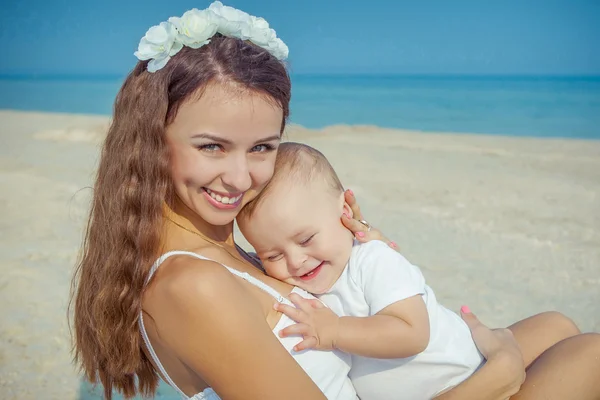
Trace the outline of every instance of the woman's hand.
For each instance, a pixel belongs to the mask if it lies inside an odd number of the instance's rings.
[[[471,313],[468,307],[464,306],[461,309],[461,316],[471,331],[473,339],[477,347],[487,361],[483,366],[463,382],[435,397],[436,400],[506,400],[518,392],[525,379],[525,367],[520,349],[512,333],[506,329],[491,330],[480,322],[476,316]]]
[[[473,314],[467,306],[461,307],[461,316],[471,330],[473,339],[477,347],[486,359],[489,360],[499,355],[506,355],[516,360],[523,365],[523,358],[519,347],[512,333],[509,329],[496,329],[492,330],[480,322],[478,318]]]
[[[461,316],[468,326],[471,332],[474,341],[477,347],[489,364],[495,363],[498,369],[496,378],[501,382],[505,379],[505,386],[500,397],[507,399],[518,392],[525,379],[526,374],[524,362],[522,354],[518,344],[514,337],[513,333],[508,329],[490,329],[479,321],[466,305],[461,308]]]
[[[379,240],[385,242],[392,248],[398,250],[397,244],[387,238],[377,229],[363,223],[367,221],[365,221],[355,197],[352,191],[349,189],[344,192],[346,202],[350,207],[352,212],[352,216],[344,214],[342,215],[341,220],[344,226],[352,232],[357,240],[361,242],[368,242],[372,240]]]

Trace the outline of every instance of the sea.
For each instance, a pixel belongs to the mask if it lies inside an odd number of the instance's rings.
[[[292,76],[292,98],[290,122],[317,129],[332,125],[374,125],[385,127],[425,131],[564,138],[600,139],[600,76],[514,76],[424,75],[377,75],[300,74]],[[115,96],[125,76],[63,76],[0,76],[0,109],[8,109],[110,115]]]

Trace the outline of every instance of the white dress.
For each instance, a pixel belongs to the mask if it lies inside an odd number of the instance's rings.
[[[356,393],[348,376],[350,368],[350,355],[339,351],[327,352],[313,350],[298,352],[293,351],[293,347],[300,342],[302,338],[297,336],[282,338],[277,334],[280,330],[296,323],[283,314],[273,331],[273,332],[287,350],[326,396],[329,400],[357,400]],[[184,399],[199,400],[220,400],[220,398],[212,388],[207,388],[203,392],[195,394],[189,397],[178,388],[162,365],[151,344],[145,328],[142,313],[140,313],[140,331],[151,356],[163,377]],[[243,273],[221,264],[233,274],[241,278],[271,295],[279,302],[294,306],[293,304],[274,289],[247,273]],[[176,255],[185,255],[204,260],[215,261],[198,254],[185,251],[172,251],[162,255],[151,268],[147,282],[151,279],[158,268],[168,257]],[[295,287],[292,292],[309,299],[316,298],[300,288]]]

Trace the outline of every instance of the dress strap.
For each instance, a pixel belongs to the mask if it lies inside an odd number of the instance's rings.
[[[185,251],[171,251],[162,255],[155,263],[152,267],[146,282],[146,284],[148,283],[160,265],[168,258],[175,255],[185,255],[204,260],[216,262],[226,268],[231,273],[243,279],[253,285],[264,291],[273,297],[279,302],[289,303],[289,301],[274,289],[246,272],[241,272],[216,261],[193,252]]]
[[[140,311],[140,329],[144,342],[160,372],[168,384],[176,390],[185,400],[189,398],[172,380],[160,361],[151,344],[144,325],[143,313]],[[277,291],[246,272],[241,272],[234,269],[223,264],[219,263],[230,272],[264,291],[273,297],[278,301],[290,305],[292,304]],[[216,262],[216,261],[193,252],[185,251],[170,251],[159,257],[150,269],[146,283],[147,284],[160,266],[167,258],[177,255],[187,255],[198,259]]]

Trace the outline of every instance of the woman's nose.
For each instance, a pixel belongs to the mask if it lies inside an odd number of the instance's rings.
[[[248,161],[246,155],[236,155],[227,160],[227,166],[226,170],[222,176],[223,183],[237,191],[243,192],[251,188],[252,182]]]

